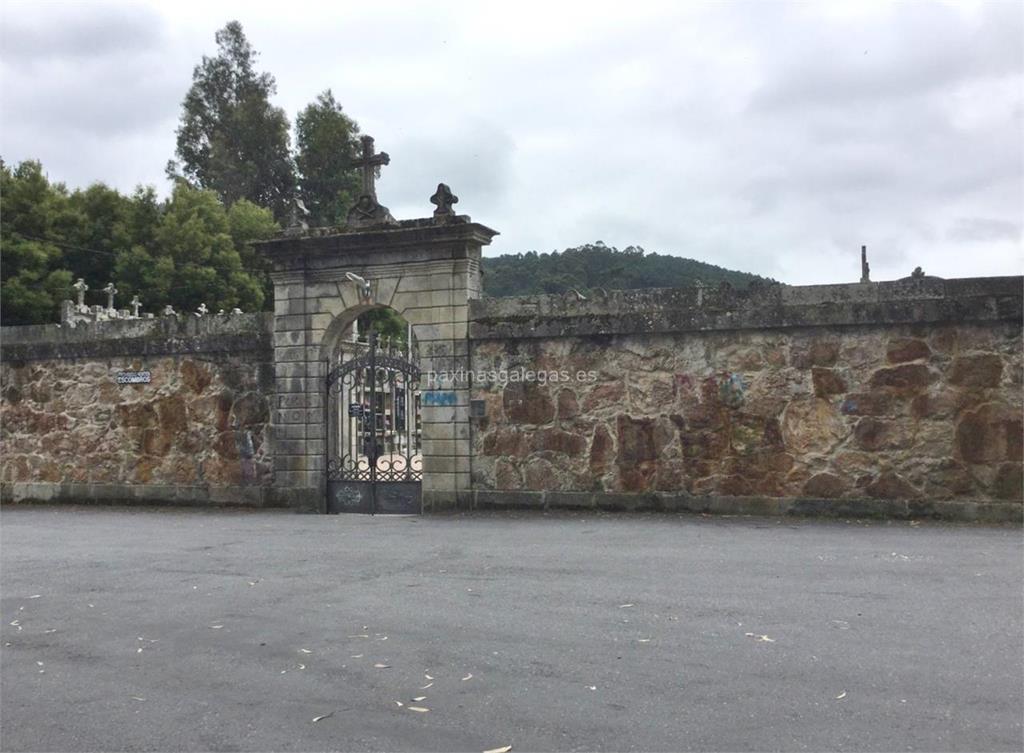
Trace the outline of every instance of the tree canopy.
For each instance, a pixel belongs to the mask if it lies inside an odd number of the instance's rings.
[[[215,194],[179,182],[169,199],[159,202],[152,188],[137,189],[130,197],[100,183],[70,193],[63,184],[50,184],[38,162],[26,161],[13,168],[0,165],[0,195],[2,199],[0,286],[0,315],[5,325],[56,322],[60,301],[74,297],[70,286],[75,278],[82,277],[90,287],[88,302],[106,303],[100,290],[109,282],[114,282],[123,303],[138,294],[147,311],[157,312],[167,303],[180,310],[193,310],[202,302],[212,310],[237,308],[259,311],[268,300],[269,285],[262,260],[253,252],[252,242],[272,236],[279,229],[269,211],[243,199],[226,208]]]
[[[621,251],[598,242],[556,252],[539,254],[535,252],[512,254],[483,259],[483,285],[485,294],[491,297],[565,292],[574,288],[581,291],[598,288],[623,289],[691,286],[699,280],[708,286],[725,281],[738,288],[745,288],[752,280],[761,279],[756,275],[727,269],[692,259],[646,252],[642,248],[630,246]]]
[[[231,21],[215,35],[219,53],[212,57],[204,56],[193,72],[193,82],[185,97],[176,143],[176,153],[180,163],[170,161],[167,173],[173,177],[180,175],[200,188],[213,190],[227,206],[243,198],[270,209],[279,220],[286,216],[295,188],[295,174],[289,139],[289,121],[283,110],[270,104],[270,97],[277,93],[274,77],[267,72],[257,73],[254,65],[258,54],[247,40],[239,22]]]
[[[352,167],[352,161],[359,153],[359,126],[346,115],[329,88],[296,117],[296,162],[299,194],[310,213],[310,224],[324,226],[343,224],[349,209],[358,196],[361,186],[357,171]]]

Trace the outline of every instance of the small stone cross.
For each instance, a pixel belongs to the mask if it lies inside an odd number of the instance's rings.
[[[201,317],[208,313],[208,309],[205,303],[201,303],[199,307],[197,308],[196,315]]]
[[[165,305],[163,312],[163,316],[175,316],[176,313],[171,305]]]
[[[372,197],[376,202],[375,180],[379,175],[381,166],[389,164],[390,160],[389,155],[384,152],[374,154],[374,138],[365,134],[361,137],[362,149],[362,157],[352,161],[352,165],[359,168],[362,175],[363,187],[362,194]]]
[[[84,307],[84,300],[85,292],[89,290],[89,286],[85,282],[83,278],[78,278],[77,282],[72,287],[77,293],[77,304],[79,308]]]
[[[118,291],[112,282],[109,282],[107,286],[103,290],[108,296],[108,304],[107,306],[108,310],[114,310],[114,296]]]
[[[130,303],[132,310],[132,318],[139,318],[139,311],[141,307],[141,301],[137,295],[134,295]]]

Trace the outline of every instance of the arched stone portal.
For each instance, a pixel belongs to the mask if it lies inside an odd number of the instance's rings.
[[[480,297],[480,251],[498,233],[463,216],[440,214],[431,219],[410,220],[349,228],[297,232],[260,244],[260,251],[271,260],[275,299],[274,342],[276,395],[272,418],[275,468],[274,493],[278,499],[301,509],[326,511],[326,433],[324,404],[328,356],[356,316],[379,304],[394,309],[410,324],[418,345],[422,395],[423,508],[440,509],[468,499],[470,491],[469,381],[465,378],[447,379],[442,377],[468,371],[468,301]]]

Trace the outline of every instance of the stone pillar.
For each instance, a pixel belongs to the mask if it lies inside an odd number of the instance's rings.
[[[275,492],[281,500],[299,508],[316,509],[317,501],[315,490],[320,486],[319,475],[323,474],[322,392],[319,388],[318,376],[322,381],[322,367],[317,362],[316,346],[311,343],[310,321],[305,276],[302,271],[278,270],[271,274],[275,296],[275,311],[273,336],[275,379],[275,392],[272,416],[272,432]]]
[[[468,325],[469,301],[480,296],[480,261],[482,248],[497,233],[460,215],[414,220],[326,235],[286,236],[259,245],[272,262],[275,291],[275,366],[277,390],[273,420],[276,495],[299,508],[324,510],[326,445],[324,420],[325,362],[334,355],[344,333],[360,313],[374,307],[391,307],[410,323],[417,342],[422,378],[423,501],[426,510],[442,509],[470,501],[470,450]],[[349,273],[370,282],[370,298],[360,297],[359,286],[348,277]],[[456,381],[428,380],[429,371],[460,375]]]

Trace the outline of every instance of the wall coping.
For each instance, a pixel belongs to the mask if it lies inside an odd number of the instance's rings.
[[[244,314],[199,317],[189,314],[143,319],[102,321],[69,326],[56,324],[0,327],[0,358],[3,362],[119,356],[146,356],[209,352],[270,351],[273,315],[270,311]]]
[[[878,325],[910,323],[1021,320],[1024,316],[1024,276],[949,279],[922,277],[886,282],[799,286],[756,284],[742,291],[728,286],[599,291],[589,293],[584,301],[572,293],[522,297],[487,298],[470,301],[470,340],[529,338],[832,326]]]

